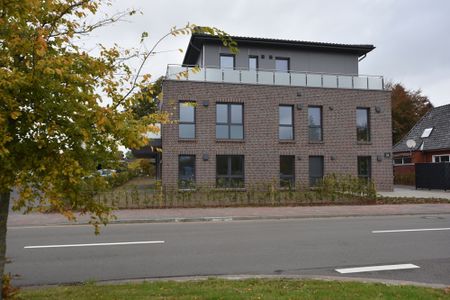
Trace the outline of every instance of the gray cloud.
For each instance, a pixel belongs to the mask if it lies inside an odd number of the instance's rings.
[[[129,22],[123,22],[98,31],[86,43],[86,47],[91,48],[98,42],[109,44],[116,43],[124,47],[137,47],[141,32],[146,31],[150,33],[149,45],[175,25],[182,26],[188,22],[218,27],[234,35],[345,43],[370,43],[377,47],[360,63],[360,74],[384,75],[387,80],[403,83],[408,89],[421,89],[436,106],[450,103],[450,41],[448,37],[450,26],[450,2],[445,0],[426,1],[410,0],[379,0],[337,1],[333,0],[307,1],[284,0],[274,1],[238,0],[218,1],[208,0],[174,1],[152,0],[116,0],[112,6],[107,9],[109,13],[131,8],[139,9],[144,13],[129,18]],[[164,42],[158,50],[175,50],[155,55],[146,67],[146,71],[156,75],[164,74],[166,65],[170,63],[181,63],[183,55],[175,49],[187,47],[188,37],[177,37]]]

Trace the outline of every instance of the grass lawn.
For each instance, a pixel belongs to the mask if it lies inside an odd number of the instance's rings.
[[[208,280],[176,282],[172,281],[165,281],[107,285],[86,284],[86,285],[23,290],[18,294],[18,299],[62,299],[66,300],[75,299],[93,299],[97,300],[108,299],[214,299],[347,299],[450,299],[450,292],[445,290],[410,286],[389,286],[384,284],[330,281],[278,279],[277,280],[261,279],[238,280],[208,279]]]

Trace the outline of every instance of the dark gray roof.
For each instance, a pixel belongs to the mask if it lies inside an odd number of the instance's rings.
[[[411,130],[401,141],[394,146],[393,152],[405,152],[410,150],[406,145],[406,140],[412,139],[416,142],[416,146],[413,150],[421,150],[426,151],[450,149],[450,104],[437,107],[430,110]],[[427,128],[433,128],[433,129],[429,137],[425,138],[421,138],[423,131]]]
[[[238,46],[243,45],[253,45],[269,47],[294,48],[299,49],[321,51],[328,51],[344,53],[352,53],[361,56],[366,54],[376,48],[372,45],[368,44],[345,44],[318,42],[304,41],[279,39],[263,38],[251,37],[231,36],[232,39],[237,42]],[[196,63],[201,47],[205,43],[221,43],[220,39],[217,37],[205,34],[193,34],[191,37],[188,48],[184,57],[183,64],[188,65],[192,65]]]

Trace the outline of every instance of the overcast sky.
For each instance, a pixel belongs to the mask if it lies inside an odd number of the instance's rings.
[[[141,10],[143,14],[130,17],[127,22],[122,22],[95,32],[85,46],[92,49],[97,42],[109,44],[116,43],[123,47],[137,47],[142,31],[149,31],[150,37],[146,43],[148,47],[157,39],[163,35],[173,26],[183,26],[188,22],[200,25],[215,26],[232,35],[300,40],[343,43],[372,44],[376,47],[360,64],[360,74],[383,75],[387,81],[401,82],[409,89],[421,89],[436,107],[450,102],[450,1],[446,0],[423,1],[411,0],[356,0],[352,1],[320,0],[309,1],[281,0],[273,1],[251,0],[229,0],[225,1],[203,0],[115,0],[110,8],[101,11],[111,13],[130,8]],[[177,37],[165,41],[158,50],[165,52],[155,55],[146,67],[146,71],[156,76],[164,74],[166,65],[171,63],[178,64],[182,62],[183,55],[176,50],[180,48],[186,49],[189,37]]]

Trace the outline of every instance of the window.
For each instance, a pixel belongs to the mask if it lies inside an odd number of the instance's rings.
[[[432,126],[431,128],[428,128],[424,129],[423,134],[422,132],[421,138],[428,138],[432,132],[433,130]]]
[[[249,56],[249,70],[251,70],[256,71],[258,68],[258,57],[256,56]]]
[[[280,105],[279,108],[279,139],[282,140],[292,140],[294,139],[293,128],[293,106],[289,105]]]
[[[357,108],[356,114],[357,134],[357,141],[360,142],[369,142],[370,140],[370,112],[369,108]]]
[[[309,134],[309,141],[313,142],[322,141],[323,137],[322,136],[322,107],[316,106],[311,106],[309,107],[308,108],[308,112]]]
[[[181,101],[179,104],[179,138],[194,139],[195,137],[195,102]]]
[[[216,139],[243,139],[243,104],[222,104],[218,103],[220,104],[216,104]]]
[[[450,154],[445,154],[447,155],[433,155],[433,162],[438,163],[446,162],[450,162]]]
[[[324,160],[323,156],[310,156],[309,159],[309,178],[310,186],[313,186],[317,184],[323,179],[324,171]]]
[[[234,69],[235,65],[235,59],[234,55],[230,54],[221,54],[220,57],[220,69]]]
[[[189,189],[195,187],[195,155],[179,155],[179,188],[182,189]]]
[[[394,158],[394,165],[412,164],[412,160],[410,156],[401,156],[403,157],[398,157]]]
[[[295,186],[295,156],[289,155],[284,155],[280,156],[280,187],[285,187],[290,188]]]
[[[244,186],[244,156],[240,155],[216,155],[216,186],[224,188],[240,188]]]
[[[289,72],[289,58],[276,58],[275,61],[275,68],[276,72]]]
[[[371,176],[371,157],[369,156],[359,156],[358,155],[357,160],[358,177],[361,179],[362,179],[367,182],[370,180]]]

